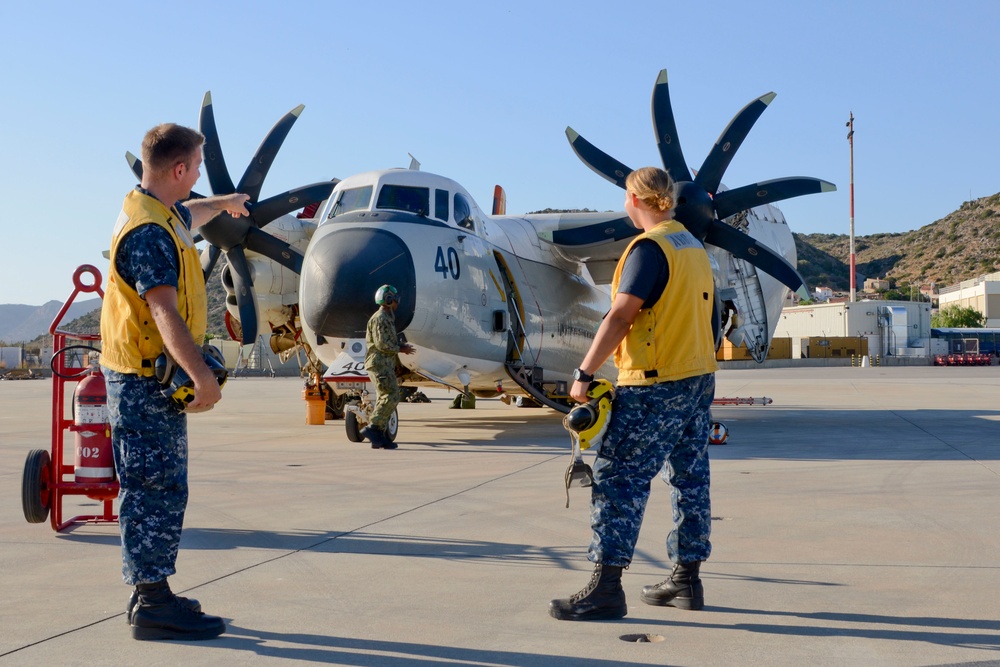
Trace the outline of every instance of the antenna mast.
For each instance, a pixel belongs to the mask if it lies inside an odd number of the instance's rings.
[[[851,111],[849,121],[845,124],[849,129],[847,136],[850,146],[850,303],[856,302],[856,266],[855,243],[855,234],[854,225],[855,221],[854,200],[854,174],[853,151],[853,139],[854,131],[853,127],[854,119],[853,113]]]

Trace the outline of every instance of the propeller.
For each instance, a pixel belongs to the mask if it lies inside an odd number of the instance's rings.
[[[204,164],[213,194],[222,195],[240,192],[250,196],[247,206],[250,216],[237,218],[224,211],[200,228],[201,236],[210,244],[202,252],[202,266],[206,279],[222,254],[226,257],[236,298],[242,332],[242,344],[252,344],[257,336],[257,308],[253,280],[244,251],[259,253],[297,273],[301,273],[303,254],[288,243],[265,232],[262,228],[283,215],[326,199],[339,181],[335,179],[296,188],[259,201],[262,185],[278,151],[291,128],[305,107],[300,105],[282,117],[266,135],[238,184],[234,185],[226,166],[216,125],[211,95],[209,91],[204,98],[200,116],[200,130],[205,135]]]
[[[729,252],[771,275],[794,291],[804,288],[805,282],[794,266],[782,256],[738,229],[725,223],[724,219],[750,208],[803,195],[837,190],[831,182],[809,177],[794,177],[774,179],[720,192],[719,188],[726,169],[756,121],[774,98],[776,93],[768,93],[751,102],[737,113],[722,133],[693,179],[681,150],[670,100],[666,69],[660,71],[653,89],[651,107],[654,132],[663,167],[676,182],[676,205],[674,217],[700,240]],[[633,170],[590,143],[571,128],[567,128],[566,133],[573,150],[586,165],[602,177],[624,189],[626,176]]]

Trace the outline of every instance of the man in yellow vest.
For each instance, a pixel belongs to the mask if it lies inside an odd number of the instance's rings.
[[[631,562],[653,476],[660,472],[671,487],[675,527],[666,540],[667,554],[675,566],[669,579],[643,589],[642,600],[648,604],[701,610],[704,600],[699,565],[710,556],[710,521],[708,435],[717,366],[713,330],[714,280],[709,258],[701,242],[673,218],[674,186],[669,174],[659,168],[647,167],[631,173],[626,180],[625,211],[642,232],[622,254],[612,282],[613,303],[580,367],[575,371],[570,396],[583,403],[593,375],[613,352],[618,379],[609,428],[599,447],[593,471],[591,518],[593,537],[587,557],[596,565],[589,584],[575,596],[550,602],[550,615],[561,620],[618,619],[628,614],[620,574]]]
[[[101,316],[102,355],[117,475],[120,483],[119,514],[125,583],[135,587],[126,610],[134,639],[209,639],[226,631],[223,619],[202,613],[199,602],[173,595],[166,578],[174,573],[187,497],[187,412],[209,411],[221,398],[220,386],[204,360],[201,347],[206,330],[207,307],[203,272],[191,231],[224,211],[238,217],[247,214],[248,195],[236,194],[192,200],[183,205],[199,177],[204,137],[193,129],[165,123],[150,130],[142,141],[143,182],[126,196],[113,233],[109,275]],[[194,398],[183,411],[164,395],[154,375],[154,360],[166,349],[194,382]]]

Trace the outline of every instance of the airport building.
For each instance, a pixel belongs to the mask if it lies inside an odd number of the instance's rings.
[[[783,310],[774,333],[774,338],[789,338],[791,342],[791,358],[849,356],[856,354],[860,355],[926,358],[931,355],[931,304],[922,302],[896,301],[858,301],[853,303],[835,303],[788,307]],[[823,350],[808,349],[816,344],[828,349]]]
[[[964,281],[956,285],[941,288],[938,297],[938,304],[940,308],[956,305],[962,307],[970,307],[985,315],[987,328],[995,328],[1000,327],[1000,271]]]

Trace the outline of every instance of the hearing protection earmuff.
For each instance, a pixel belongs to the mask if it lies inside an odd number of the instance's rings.
[[[591,486],[594,482],[592,468],[582,459],[582,451],[600,443],[607,430],[610,421],[614,396],[612,383],[604,379],[591,381],[587,391],[588,401],[573,408],[563,419],[563,425],[570,434],[572,446],[571,456],[572,461],[565,474],[565,480],[567,499],[565,507],[569,508],[569,489],[575,483],[585,487]]]
[[[610,419],[613,396],[613,385],[606,379],[592,381],[587,391],[588,401],[573,408],[564,418],[563,423],[565,428],[575,433],[579,436],[581,450],[587,449],[594,445],[599,444],[607,428]]]
[[[398,290],[391,285],[386,284],[381,286],[376,292],[375,297],[375,302],[379,305],[391,305],[398,302]]]
[[[177,364],[171,356],[164,352],[156,360],[154,366],[154,373],[161,386],[161,392],[167,397],[172,399],[182,410],[195,399],[194,384],[186,371]],[[225,360],[220,350],[213,346],[207,345],[203,347],[205,362],[216,377],[220,387],[224,386],[228,377],[228,372],[225,366]]]

